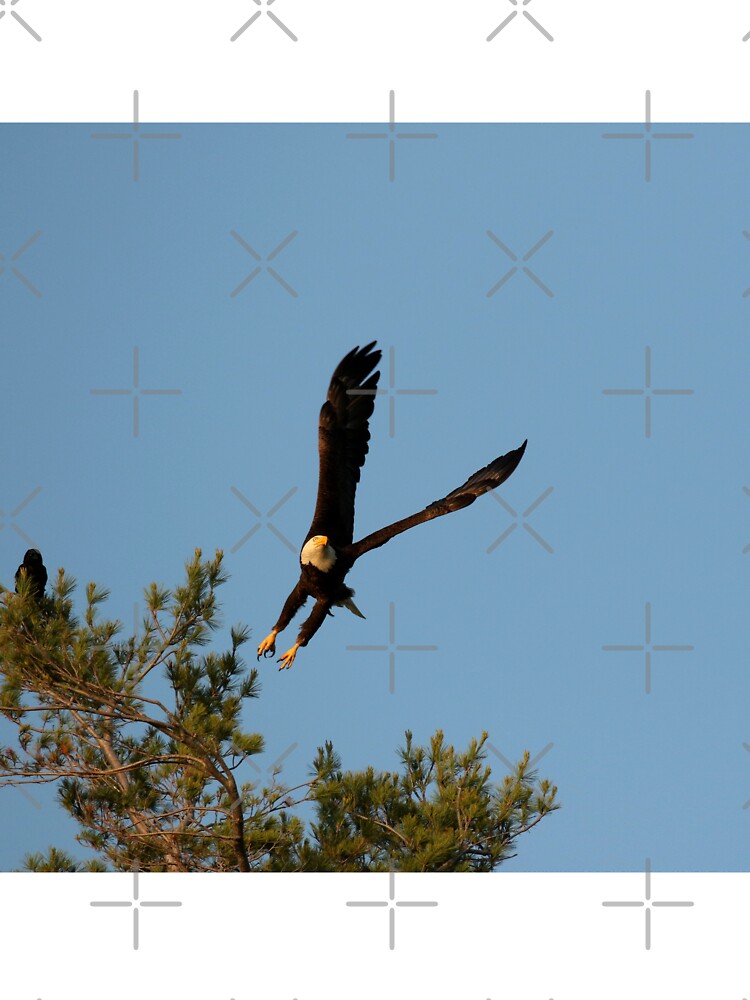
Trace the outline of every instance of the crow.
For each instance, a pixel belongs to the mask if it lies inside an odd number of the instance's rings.
[[[43,597],[48,577],[47,571],[43,563],[42,556],[38,549],[33,548],[26,551],[22,564],[18,568],[15,575],[15,591],[18,592],[18,584],[23,575],[27,576],[32,586],[32,593],[38,602]]]

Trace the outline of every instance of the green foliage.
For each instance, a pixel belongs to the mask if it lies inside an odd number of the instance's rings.
[[[360,772],[342,772],[339,760],[330,743],[319,750],[315,763],[318,780],[314,793],[318,817],[312,828],[313,836],[300,849],[297,867],[303,870],[328,871],[491,871],[510,856],[516,838],[558,807],[555,802],[556,788],[546,781],[535,784],[537,774],[530,770],[528,751],[500,787],[490,784],[491,769],[484,764],[487,732],[462,754],[446,743],[440,730],[431,739],[429,747],[414,746],[412,734],[407,731],[405,745],[399,752],[402,766],[399,772],[377,772],[372,767]]]
[[[49,847],[46,855],[39,852],[27,854],[23,861],[22,871],[36,872],[107,872],[107,866],[97,859],[90,860],[84,863],[78,862],[65,852],[53,847]]]
[[[554,787],[530,770],[528,752],[500,786],[491,785],[485,750],[486,733],[460,754],[437,731],[428,747],[416,746],[407,731],[398,772],[344,772],[330,742],[319,748],[309,781],[290,789],[279,782],[278,768],[264,787],[236,781],[250,757],[263,751],[263,737],[243,728],[242,711],[260,693],[256,669],[247,671],[239,652],[249,636],[246,627],[231,628],[229,649],[220,653],[208,648],[220,624],[216,591],[226,580],[220,551],[205,561],[199,549],[186,567],[186,583],[171,590],[152,584],[145,592],[147,612],[138,635],[121,637],[121,623],[100,616],[109,592],[89,582],[82,619],[73,614],[74,581],[60,569],[50,595],[38,603],[22,580],[18,595],[0,595],[0,712],[17,727],[17,746],[0,748],[0,785],[56,782],[60,805],[78,822],[78,840],[101,859],[82,865],[55,848],[23,859],[28,871],[132,870],[173,871],[491,871],[511,855],[516,839],[556,808]],[[315,819],[308,827],[291,811],[305,801],[314,803]],[[157,669],[167,684],[168,696],[155,697],[152,673]]]

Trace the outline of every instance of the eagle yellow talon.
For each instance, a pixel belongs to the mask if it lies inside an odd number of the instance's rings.
[[[280,657],[278,661],[281,665],[278,670],[280,670],[291,667],[295,659],[296,653],[300,645],[299,643],[296,643]]]
[[[276,632],[272,631],[260,644],[258,647],[257,658],[260,659],[261,655],[268,656],[273,656],[275,653],[275,644]]]

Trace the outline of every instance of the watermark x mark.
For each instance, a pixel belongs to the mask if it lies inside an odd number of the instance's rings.
[[[632,907],[645,909],[645,950],[651,950],[651,907],[694,907],[694,901],[656,901],[651,899],[651,859],[647,858],[645,864],[645,891],[643,900],[625,901],[602,901],[602,907]]]
[[[488,298],[494,296],[519,270],[519,257],[502,242],[491,230],[487,230],[487,235],[511,260],[514,264],[486,294]],[[528,251],[520,258],[521,262],[520,269],[537,285],[545,295],[552,298],[554,294],[525,263],[554,235],[554,231],[550,230]]]
[[[521,13],[548,41],[553,42],[555,38],[526,10],[520,11],[515,9],[487,36],[486,42],[490,42]],[[508,0],[508,2],[516,8],[519,6],[519,0]],[[521,0],[520,6],[525,7],[532,1],[530,0]]]
[[[133,142],[133,180],[137,182],[140,178],[140,140],[167,139],[181,139],[181,133],[174,133],[144,132],[140,131],[139,97],[139,93],[137,89],[133,93],[133,114],[132,131],[123,133],[92,133],[91,137],[95,139],[106,139],[129,140]]]
[[[6,257],[0,253],[0,277],[7,268],[31,293],[40,298],[42,294],[20,270],[15,263],[28,248],[42,235],[42,231],[38,230],[16,251],[9,258],[9,264],[6,264]]]
[[[280,769],[284,761],[298,748],[298,742],[294,742],[274,760],[272,764],[268,765],[265,770],[271,776],[275,775]],[[257,774],[262,774],[262,768],[251,759],[247,761]]]
[[[346,901],[346,907],[369,907],[388,908],[389,920],[389,950],[395,950],[395,907],[410,907],[414,908],[439,906],[437,901],[407,901],[395,900],[395,875],[392,871],[389,875],[389,885],[388,900],[368,901]]]
[[[750,798],[743,803],[742,810],[746,810],[750,808]],[[750,744],[743,741],[742,745],[745,750],[750,754]]]
[[[298,234],[297,230],[293,231],[264,258],[259,254],[235,231],[231,229],[230,234],[256,261],[257,265],[245,279],[230,293],[230,297],[235,298],[263,269],[282,286],[287,293],[294,298],[298,298],[298,293],[279,274],[274,268],[270,266],[270,262],[287,247]],[[265,264],[261,266],[264,260]]]
[[[133,357],[133,387],[120,389],[91,389],[90,393],[94,395],[114,395],[121,396],[128,395],[133,397],[133,436],[138,438],[140,426],[139,420],[140,416],[139,404],[141,396],[167,395],[181,395],[182,389],[146,389],[140,388],[139,369],[139,348],[135,346]]]
[[[515,771],[516,765],[513,763],[492,744],[488,741],[487,747],[511,772]],[[554,746],[554,742],[549,742],[542,750],[529,760],[529,768],[534,767]]]
[[[20,762],[19,756],[12,747],[8,746],[3,748],[3,756],[12,763],[10,765],[4,762],[2,780],[0,783],[0,789],[5,788],[11,788],[23,795],[30,804],[37,810],[41,810],[42,806],[38,799],[27,791],[22,780],[17,783],[14,780],[13,767]],[[0,598],[4,597],[5,588],[0,588]]]
[[[743,292],[741,297],[746,298],[750,295],[750,285]],[[742,233],[745,238],[750,241],[750,232],[743,230]]]
[[[645,635],[643,644],[623,645],[605,645],[601,647],[605,651],[619,651],[640,652],[644,653],[645,669],[645,693],[651,694],[652,653],[666,651],[694,651],[694,645],[675,645],[653,644],[651,640],[652,629],[651,624],[651,602],[645,602]]]
[[[40,802],[20,785],[16,785],[15,787],[30,803],[33,807],[39,810],[43,807]]]
[[[439,134],[432,132],[404,132],[396,131],[395,108],[395,91],[391,90],[389,94],[389,119],[387,132],[375,132],[347,133],[346,139],[367,139],[388,140],[389,178],[391,182],[395,181],[395,158],[396,140],[411,139],[436,139]]]
[[[260,18],[263,13],[287,35],[293,42],[297,42],[298,38],[284,22],[273,12],[266,9],[265,11],[259,10],[253,13],[249,19],[231,36],[230,41],[234,43],[254,22]],[[252,0],[259,7],[271,7],[275,2],[275,0]]]
[[[742,554],[744,555],[750,552],[750,542],[742,550]],[[744,493],[750,498],[750,488],[743,486],[742,488]]]
[[[283,762],[298,748],[298,743],[294,742],[273,761],[265,770],[271,779],[274,780],[281,769]],[[242,803],[242,799],[238,798],[232,804],[229,809],[230,815],[236,811]],[[255,763],[251,758],[247,761],[257,774],[261,775],[263,771],[259,765]],[[287,797],[282,804],[289,808],[293,805],[291,797]]]
[[[554,549],[540,534],[527,523],[526,518],[553,492],[554,487],[550,486],[528,507],[520,515],[493,489],[490,494],[515,520],[495,541],[490,544],[486,550],[488,555],[493,551],[519,526],[517,519],[521,518],[522,526],[549,554],[553,554]]]
[[[1,20],[8,11],[11,17],[15,19],[36,41],[41,42],[42,40],[41,36],[20,16],[16,10],[7,11],[8,7],[13,8],[20,0],[0,0],[0,15]]]
[[[133,908],[133,919],[132,923],[133,933],[132,938],[134,951],[139,949],[139,913],[140,907],[181,907],[183,902],[175,901],[142,901],[139,897],[139,873],[136,865],[133,874],[133,899],[121,901],[91,901],[89,905],[93,907],[104,907]]]
[[[141,624],[139,611],[140,605],[136,600],[133,604],[133,629],[132,636],[134,644],[137,647],[140,641],[139,630]],[[112,652],[115,646],[119,645],[122,641],[115,636],[108,642],[100,644],[96,644],[91,647],[92,651],[101,651]]]
[[[236,553],[262,526],[263,514],[233,485],[230,490],[254,515],[258,522],[229,550],[232,554]],[[297,492],[298,487],[294,486],[276,503],[270,509],[266,515],[267,522],[265,526],[293,553],[297,552],[295,546],[270,522],[279,509]]]
[[[395,396],[400,395],[437,395],[437,389],[395,389],[395,347],[389,347],[389,384],[387,388],[369,389],[355,389],[347,390],[347,395],[389,395],[389,435],[392,439],[395,435]]]
[[[664,140],[693,139],[695,134],[686,132],[652,132],[651,105],[651,92],[647,90],[645,96],[645,119],[642,131],[634,132],[622,132],[604,133],[601,138],[610,139],[643,140],[645,144],[645,180],[650,183],[651,177],[651,163],[652,155],[651,140]]]
[[[694,389],[661,389],[653,388],[651,382],[651,349],[648,345],[645,349],[645,371],[643,388],[621,389],[602,389],[602,395],[620,395],[643,396],[645,400],[645,438],[651,438],[651,402],[652,396],[686,395],[693,395]]]
[[[425,651],[434,651],[438,649],[437,645],[414,645],[396,644],[395,637],[395,602],[389,602],[389,640],[387,645],[347,645],[346,649],[350,651],[368,651],[389,652],[389,690],[391,694],[395,693],[395,676],[396,652]]]
[[[36,547],[32,539],[14,522],[17,516],[41,491],[41,486],[38,486],[21,501],[21,503],[12,510],[9,515],[6,515],[3,510],[0,510],[0,532],[6,527],[5,521],[9,519],[11,528],[27,543],[28,547]]]

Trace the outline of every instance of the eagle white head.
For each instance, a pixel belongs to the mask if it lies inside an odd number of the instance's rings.
[[[336,552],[328,543],[328,536],[322,535],[315,535],[305,543],[301,551],[300,560],[303,565],[311,564],[321,571],[326,572],[332,568],[336,561]]]

